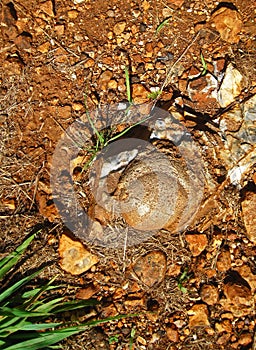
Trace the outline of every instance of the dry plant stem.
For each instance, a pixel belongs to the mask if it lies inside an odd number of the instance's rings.
[[[125,229],[126,231],[124,244],[123,255],[123,272],[125,272],[126,267],[125,262],[126,256],[127,242],[128,228]]]
[[[168,86],[170,76],[172,75],[174,67],[179,63],[196,41],[200,33],[200,30],[193,38],[191,42],[185,49],[179,57],[172,65],[169,70],[165,79],[160,89],[161,93],[167,84]],[[158,100],[160,98],[160,94],[159,97],[155,100]]]

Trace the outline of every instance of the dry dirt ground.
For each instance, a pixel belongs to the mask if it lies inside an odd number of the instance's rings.
[[[253,167],[254,157],[239,184],[231,184],[227,181],[228,165],[211,150],[220,146],[213,141],[210,150],[207,143],[214,134],[218,135],[223,114],[254,96],[256,83],[256,28],[255,24],[256,12],[255,3],[249,0],[220,3],[212,0],[168,0],[164,1],[140,0],[127,1],[57,0],[38,1],[32,0],[2,0],[1,4],[0,69],[1,73],[0,98],[1,107],[0,122],[1,191],[0,214],[1,226],[0,253],[4,254],[13,250],[30,231],[41,228],[21,268],[24,274],[45,263],[46,267],[37,284],[58,274],[57,282],[65,284],[64,295],[79,298],[93,297],[101,301],[98,307],[73,315],[66,315],[83,320],[133,313],[139,316],[105,324],[63,342],[63,349],[242,349],[255,349],[255,291],[256,287],[255,236],[256,174]],[[88,253],[96,257],[88,271],[73,276],[60,257],[68,244],[80,245],[73,237],[71,243],[62,222],[58,217],[52,201],[50,182],[52,154],[62,134],[72,122],[85,114],[84,96],[86,92],[88,109],[93,110],[99,106],[127,101],[124,67],[129,66],[133,103],[152,103],[148,93],[163,88],[163,93],[158,98],[157,105],[167,110],[178,101],[180,110],[186,105],[189,113],[183,113],[183,122],[201,148],[209,175],[218,186],[217,196],[211,201],[200,224],[176,235],[164,229],[140,244],[122,249],[101,248],[91,245]],[[212,73],[216,64],[223,73],[230,63],[240,72],[244,82],[239,81],[235,98],[221,107],[205,88],[207,74]],[[231,121],[230,133],[240,128]],[[239,151],[232,148],[233,156]]]

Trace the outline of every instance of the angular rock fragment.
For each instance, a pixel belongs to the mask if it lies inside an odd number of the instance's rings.
[[[202,286],[200,293],[202,299],[205,303],[209,305],[213,305],[217,303],[219,299],[219,295],[218,290],[215,286],[207,284],[206,284]]]
[[[220,303],[224,309],[224,310],[232,312],[232,314],[236,317],[240,317],[245,316],[251,313],[254,309],[254,302],[252,296],[251,290],[247,286],[229,282],[228,283],[224,285],[224,294],[226,298],[221,298]]]
[[[201,327],[206,327],[210,326],[210,323],[208,319],[209,314],[208,311],[207,306],[204,304],[196,304],[188,311],[189,319],[189,326],[190,328]]]
[[[231,258],[229,250],[224,250],[219,254],[216,265],[218,270],[219,271],[223,272],[228,271],[231,267]]]
[[[82,243],[76,240],[71,239],[68,235],[64,234],[60,237],[59,247],[60,265],[62,269],[74,275],[78,275],[89,270],[93,266],[98,263],[99,260],[97,256],[93,254],[87,249],[86,249]]]
[[[197,256],[201,254],[207,246],[208,242],[207,236],[204,234],[187,234],[185,237],[186,241],[188,242],[190,251],[191,251],[193,256]]]
[[[233,102],[237,96],[239,96],[243,88],[244,78],[242,74],[230,63],[227,67],[222,83],[218,92],[217,98],[219,103],[221,107],[226,107]]]
[[[240,15],[235,9],[231,9],[226,7],[221,7],[215,12],[214,13],[212,17],[212,21],[220,35],[222,39],[230,43],[238,43],[240,38],[239,39],[239,34],[242,29],[243,25],[243,23]]]

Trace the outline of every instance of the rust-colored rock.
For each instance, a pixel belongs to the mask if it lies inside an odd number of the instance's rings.
[[[190,328],[201,327],[209,327],[210,325],[208,318],[209,313],[208,312],[207,306],[204,304],[196,304],[188,311],[189,319],[189,326]]]
[[[223,272],[228,271],[231,267],[231,259],[230,252],[227,250],[225,250],[220,253],[217,260],[216,266],[218,270],[219,271]]]
[[[225,300],[224,298],[220,300],[220,304],[223,306],[224,310],[232,312],[235,317],[241,317],[250,314],[251,311],[254,310],[254,302],[251,291],[247,286],[234,283],[228,282],[224,287],[223,291],[226,298]]]
[[[215,286],[211,285],[208,285],[206,284],[202,286],[200,294],[203,301],[209,305],[213,305],[217,303],[219,299],[219,295],[218,290]]]
[[[178,8],[180,8],[183,4],[185,0],[168,0],[167,3],[169,6],[174,6]]]
[[[255,213],[256,203],[256,193],[252,192],[247,192],[243,201],[242,202],[242,210],[244,223],[246,228],[247,236],[248,238],[251,242],[256,243],[256,217]]]
[[[138,277],[141,281],[143,283],[150,287],[152,287],[161,283],[165,276],[166,270],[166,256],[163,252],[159,251],[152,251],[137,260],[133,267],[133,270]]]
[[[49,196],[43,191],[37,191],[36,196],[36,200],[38,205],[39,213],[43,216],[49,220],[49,222],[53,222],[60,217],[57,209],[54,203],[49,203]]]
[[[177,329],[175,325],[173,325],[171,326],[166,328],[166,333],[167,337],[171,342],[175,342],[175,343],[179,341],[179,334]]]
[[[222,39],[230,43],[238,43],[240,38],[239,39],[239,34],[242,30],[243,24],[240,14],[235,10],[224,7],[222,7],[216,11],[213,15],[212,17],[212,21],[214,24]]]
[[[100,290],[100,287],[97,285],[92,284],[94,283],[90,283],[89,285],[84,288],[79,289],[76,294],[76,298],[84,300],[88,300],[89,299],[94,295]]]
[[[150,92],[144,85],[140,84],[133,84],[132,87],[132,98],[134,103],[136,104],[140,104],[145,103],[149,101],[149,96]]]
[[[189,248],[193,256],[197,256],[201,254],[207,246],[208,242],[207,236],[204,234],[187,234],[185,237],[185,238],[189,245]]]
[[[252,292],[252,295],[256,290],[256,275],[252,273],[252,272],[249,266],[245,265],[243,265],[235,269],[241,276],[244,280],[246,280],[250,287]]]
[[[240,345],[245,346],[249,345],[252,341],[252,335],[249,333],[244,333],[240,335],[238,342]]]
[[[59,247],[60,265],[62,269],[74,275],[78,275],[89,270],[93,266],[98,263],[99,260],[97,256],[93,254],[79,241],[71,239],[68,235],[64,234],[60,237]]]
[[[54,17],[53,4],[54,3],[50,0],[43,2],[40,6],[40,11],[41,11],[51,17]]]
[[[215,328],[218,333],[227,332],[227,333],[231,333],[232,331],[232,324],[230,320],[224,320],[220,323],[216,322],[215,324]]]

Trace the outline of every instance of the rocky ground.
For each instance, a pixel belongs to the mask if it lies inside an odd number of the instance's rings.
[[[20,269],[26,273],[42,264],[48,265],[39,280],[49,279],[57,274],[57,281],[65,285],[63,294],[81,299],[95,298],[101,302],[98,307],[69,316],[82,320],[134,313],[138,316],[107,323],[63,342],[63,349],[244,349],[256,349],[255,312],[256,268],[255,264],[256,220],[255,212],[256,200],[255,146],[256,112],[255,4],[249,0],[220,3],[212,0],[114,1],[71,0],[41,1],[4,0],[1,4],[0,69],[1,73],[0,156],[1,187],[0,218],[1,222],[0,253],[4,254],[13,250],[31,230],[42,228],[28,253],[28,259]],[[125,67],[128,67],[133,104],[147,106],[150,110],[155,106],[170,113],[187,130],[196,146],[203,164],[204,181],[203,200],[197,216],[186,229],[175,233],[167,227],[135,245],[113,248],[79,240],[65,227],[54,206],[50,178],[54,152],[63,133],[78,118],[86,119],[85,96],[88,110],[93,111],[99,107],[125,104],[128,98]],[[173,136],[173,125],[163,118],[160,128],[150,126],[164,143],[165,152],[170,146]],[[73,172],[83,166],[81,156],[74,158],[70,168]],[[94,212],[94,219],[101,224],[103,214]]]

